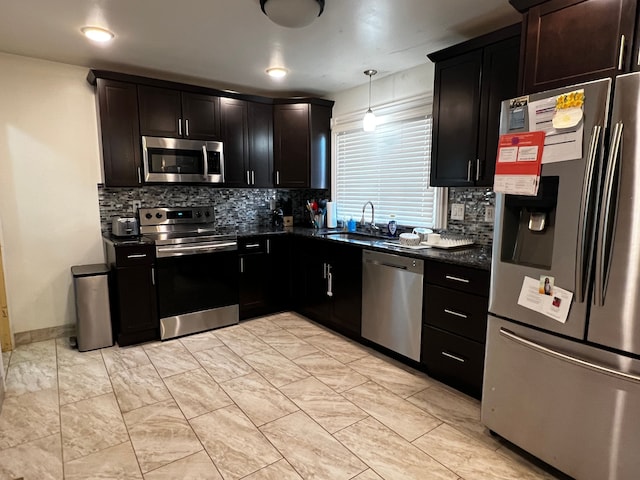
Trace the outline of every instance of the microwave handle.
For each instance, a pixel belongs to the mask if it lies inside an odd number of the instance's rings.
[[[206,180],[206,178],[208,174],[208,155],[206,145],[203,145],[202,147],[204,163],[204,176]]]

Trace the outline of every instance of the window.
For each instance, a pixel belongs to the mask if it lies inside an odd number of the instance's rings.
[[[383,117],[374,132],[364,132],[359,124],[352,121],[351,128],[335,129],[335,161],[334,198],[338,207],[338,218],[361,220],[363,204],[371,200],[375,207],[375,223],[386,223],[393,213],[398,224],[408,226],[441,227],[439,214],[444,202],[442,189],[429,187],[432,120],[423,107],[421,114],[405,115],[390,115]],[[371,218],[367,208],[366,220]]]

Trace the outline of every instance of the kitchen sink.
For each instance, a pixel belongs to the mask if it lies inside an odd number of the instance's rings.
[[[336,232],[332,233],[328,233],[324,235],[326,238],[330,238],[341,239],[370,244],[381,242],[397,240],[390,237],[383,236],[379,235],[370,234],[365,232]]]

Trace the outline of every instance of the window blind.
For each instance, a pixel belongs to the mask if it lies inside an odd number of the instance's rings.
[[[375,207],[375,223],[386,223],[393,213],[399,225],[432,227],[436,225],[438,196],[435,188],[429,186],[432,116],[421,116],[416,118],[391,122],[379,125],[374,132],[365,132],[361,129],[339,132],[336,137],[336,187],[334,195],[338,208],[338,218],[361,220],[363,205],[368,201],[372,201]],[[368,222],[371,214],[368,206],[365,218]]]

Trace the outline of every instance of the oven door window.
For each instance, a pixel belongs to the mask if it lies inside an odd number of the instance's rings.
[[[162,258],[157,260],[158,275],[157,282],[160,319],[168,317],[226,306],[238,304],[238,283],[239,279],[237,251],[230,251]]]
[[[150,174],[169,174],[192,175],[204,175],[204,157],[202,151],[194,150],[180,150],[157,148],[148,148],[148,168]]]

